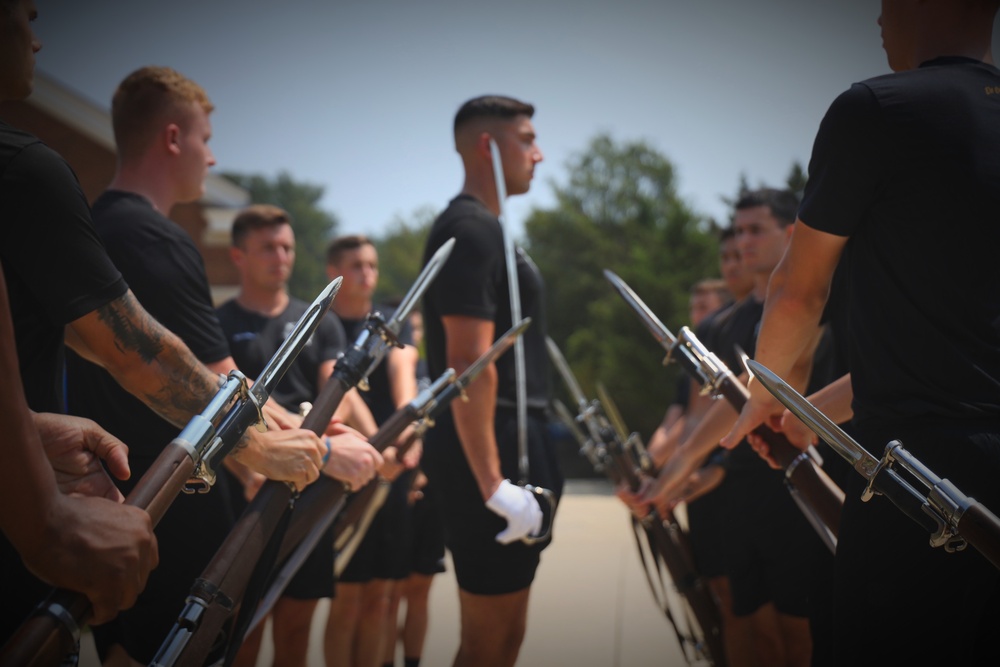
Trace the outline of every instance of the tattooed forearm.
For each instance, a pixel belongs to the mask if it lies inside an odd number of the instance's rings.
[[[133,387],[122,384],[162,417],[179,426],[187,425],[190,418],[201,411],[217,390],[217,376],[197,360],[191,351],[179,338],[164,327],[143,309],[130,291],[121,297],[107,304],[98,310],[99,319],[111,330],[115,348],[125,357],[138,356],[138,360],[126,364],[127,372],[135,378]]]
[[[100,319],[112,331],[115,347],[125,354],[138,353],[145,363],[152,363],[163,350],[163,329],[139,304],[130,291],[118,299],[114,300],[99,308],[97,312]]]

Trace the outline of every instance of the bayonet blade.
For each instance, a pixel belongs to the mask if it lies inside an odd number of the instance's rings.
[[[746,365],[754,377],[758,381],[789,410],[853,466],[857,472],[870,481],[879,470],[880,462],[866,451],[859,443],[852,438],[823,413],[776,374],[758,362],[748,358]]]
[[[297,356],[318,327],[338,292],[343,279],[338,276],[324,288],[300,318],[292,331],[285,339],[256,379],[250,390],[260,406],[264,404],[287,370],[294,362]]]
[[[387,323],[387,327],[395,334],[399,333],[403,323],[431,283],[443,267],[450,255],[456,242],[453,236],[438,248],[417,277]]]
[[[608,392],[602,382],[597,382],[596,387],[597,395],[606,416],[615,430],[621,443],[625,443],[629,438],[629,431],[626,426],[619,410]]]
[[[455,385],[461,389],[469,385],[482,371],[488,365],[493,363],[515,343],[521,335],[531,324],[531,317],[521,320],[494,342],[492,346],[460,375],[455,381]]]
[[[605,269],[603,273],[619,294],[637,314],[645,326],[664,349],[670,352],[676,342],[676,338],[670,331],[628,285],[612,271]]]
[[[550,357],[571,394],[579,409],[584,409],[588,404],[586,397],[576,379],[565,358],[556,344],[550,337],[546,337],[546,343]]]

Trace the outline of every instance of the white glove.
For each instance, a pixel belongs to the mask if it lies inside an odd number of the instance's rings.
[[[487,508],[508,521],[508,527],[496,535],[496,541],[502,544],[510,544],[526,536],[539,533],[542,527],[543,513],[533,493],[526,489],[513,484],[508,480],[503,480],[497,489],[485,503]]]

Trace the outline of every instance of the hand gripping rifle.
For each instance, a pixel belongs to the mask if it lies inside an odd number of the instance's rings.
[[[539,535],[527,535],[521,538],[522,542],[529,545],[546,541],[551,537],[552,518],[556,508],[556,496],[551,490],[529,484],[529,461],[527,437],[527,404],[524,341],[518,338],[514,345],[514,355],[516,415],[519,478],[516,484],[534,493],[543,515],[543,529]],[[503,238],[506,271],[508,279],[511,317],[513,323],[521,320],[520,294],[514,240],[505,215],[506,184],[500,152],[495,140],[491,138],[490,143],[493,171],[499,210],[498,220],[500,224]]]
[[[299,505],[299,494],[287,484],[267,480],[251,501],[189,593],[188,599],[176,623],[154,658],[175,660],[191,641],[190,654],[207,655],[221,628],[245,595],[259,595],[256,591],[247,592],[253,577],[256,584],[268,572],[281,543],[280,537],[291,523],[287,511]],[[428,263],[388,321],[378,312],[370,313],[364,328],[351,348],[338,360],[333,372],[303,420],[302,427],[319,435],[324,433],[331,417],[348,391],[358,385],[366,385],[367,376],[385,356],[390,346],[400,346],[397,336],[409,314],[447,259],[454,245],[453,239],[444,244]],[[343,483],[321,474],[309,488],[343,487]],[[328,509],[328,526],[344,497],[342,492]],[[243,637],[238,627],[234,636]]]
[[[381,451],[394,442],[411,423],[418,422],[417,428],[400,449],[400,456],[422,435],[448,407],[457,396],[465,400],[465,390],[488,365],[492,363],[511,347],[532,322],[527,317],[498,338],[489,349],[456,378],[450,369],[408,404],[396,411],[370,440],[371,445]],[[348,530],[355,533],[349,539],[361,539],[365,527],[359,522],[376,499],[381,480],[377,478],[354,494],[344,511],[338,514],[335,523],[335,541],[343,542]],[[282,566],[257,610],[250,626],[251,630],[263,621],[287,584],[301,566],[309,552],[297,549],[286,558],[281,557]],[[287,534],[293,540],[299,533],[299,528],[309,529],[309,511],[300,511],[300,515],[294,518]],[[311,502],[309,487],[303,494],[302,501]],[[315,535],[316,531],[314,526],[305,539]]]
[[[198,609],[205,606],[205,602],[195,597],[194,588],[186,606],[173,630],[161,646],[151,665],[202,665],[227,617],[240,602],[241,589],[234,586],[232,595],[218,596],[209,602],[211,614],[204,614]],[[461,395],[464,389],[481,370],[509,347],[510,343],[527,327],[530,321],[523,321],[495,343],[493,347],[457,379],[450,369],[405,406],[393,413],[370,440],[370,444],[380,451],[392,444],[413,421],[438,415],[455,396]],[[299,497],[280,546],[277,562],[282,562],[332,507],[341,508],[348,492],[342,483],[319,484],[330,478],[322,477],[306,488]],[[245,628],[236,627],[230,647],[229,656],[233,656],[245,633]],[[225,555],[231,562],[239,559],[253,560],[249,554],[237,552]]]
[[[951,552],[963,550],[970,543],[1000,570],[1000,519],[982,504],[965,495],[949,481],[938,477],[905,449],[900,441],[894,440],[887,444],[882,458],[878,460],[798,392],[760,363],[750,360],[747,364],[754,377],[789,410],[828,444],[868,481],[862,500],[866,502],[876,494],[884,495],[904,513],[930,532],[930,545]],[[919,490],[903,476],[903,471],[923,489]]]
[[[673,627],[685,658],[690,664],[706,659],[718,667],[725,665],[719,610],[704,579],[695,571],[689,540],[672,515],[662,518],[654,507],[641,521],[632,515],[632,524],[641,561],[654,599]],[[609,396],[599,386],[600,399],[588,401],[560,350],[551,339],[546,339],[550,357],[577,405],[578,415],[574,418],[561,402],[555,402],[556,410],[596,469],[604,472],[616,486],[625,484],[634,492],[639,490],[642,475],[650,473],[648,458],[637,433],[628,434],[623,421]],[[683,602],[678,604],[664,580],[663,568]]]
[[[342,279],[338,278],[326,287],[305,312],[252,386],[239,371],[232,371],[216,394],[200,414],[193,417],[177,437],[166,446],[126,499],[124,503],[147,510],[155,526],[181,491],[207,493],[215,481],[217,468],[251,425],[266,430],[262,409],[273,390],[317,328],[337,293]],[[82,594],[60,589],[52,592],[10,639],[0,654],[0,665],[57,665],[78,647],[79,634],[91,611],[90,603]]]
[[[768,443],[772,457],[784,471],[785,483],[795,502],[826,545],[834,552],[844,496],[843,492],[816,463],[809,453],[800,451],[781,434],[762,424],[752,431]],[[664,364],[677,360],[687,373],[702,384],[704,393],[723,398],[739,412],[750,396],[748,391],[723,362],[706,348],[690,329],[683,327],[676,338],[628,285],[609,269],[603,272],[619,294],[636,313],[653,336],[667,352]]]

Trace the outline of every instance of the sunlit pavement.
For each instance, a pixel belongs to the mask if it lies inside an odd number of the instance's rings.
[[[529,610],[528,630],[518,663],[521,667],[670,667],[686,665],[672,627],[656,606],[645,578],[625,507],[612,495],[609,484],[598,480],[570,480],[556,517],[553,544],[544,552],[532,592]],[[425,667],[450,666],[458,643],[458,592],[449,561],[449,571],[436,577],[431,592],[430,626],[421,665]],[[326,624],[327,604],[323,602],[318,609],[311,639],[310,666],[323,667],[320,631]],[[96,659],[90,646],[84,645],[80,665],[96,665]],[[272,657],[270,644],[266,640],[257,665],[269,665]],[[403,664],[400,650],[396,664]]]

